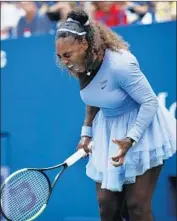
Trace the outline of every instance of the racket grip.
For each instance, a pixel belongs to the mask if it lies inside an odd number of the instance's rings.
[[[68,167],[72,165],[78,161],[79,160],[86,155],[88,154],[84,151],[83,147],[82,149],[80,149],[68,158],[66,159],[64,163],[66,163]],[[93,145],[93,143],[92,140],[88,146],[89,150],[90,148],[90,151]]]

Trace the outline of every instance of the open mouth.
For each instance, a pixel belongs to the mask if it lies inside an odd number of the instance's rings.
[[[66,66],[70,69],[74,66],[72,65],[71,65]]]
[[[69,64],[71,65],[67,65],[67,68],[72,71],[78,72],[80,68],[79,69],[78,65],[73,65]]]

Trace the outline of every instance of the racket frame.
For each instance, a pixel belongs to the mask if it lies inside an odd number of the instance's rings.
[[[28,221],[32,221],[36,219],[45,209],[47,205],[51,195],[52,191],[54,188],[57,182],[60,177],[64,172],[68,166],[66,163],[62,163],[51,167],[43,168],[25,168],[17,171],[11,174],[5,181],[2,185],[1,188],[1,192],[2,192],[5,186],[9,181],[12,178],[18,174],[19,174],[26,171],[37,171],[41,173],[46,179],[48,184],[49,190],[48,196],[46,202],[34,216],[27,220]],[[45,172],[43,171],[46,171],[56,169],[61,167],[63,167],[61,171],[56,175],[53,182],[51,182],[49,178]],[[7,217],[3,211],[2,206],[2,200],[1,198],[0,209],[0,210],[2,214],[7,220],[8,221],[14,221]]]
[[[83,150],[85,149],[79,149],[79,150],[69,157],[62,163],[51,167],[43,168],[26,168],[19,170],[18,170],[10,175],[1,186],[1,190],[0,192],[2,192],[5,186],[11,178],[18,174],[22,172],[29,171],[37,171],[43,174],[45,177],[48,183],[49,187],[49,193],[46,202],[34,216],[27,220],[25,221],[32,221],[35,219],[43,212],[47,205],[52,192],[58,180],[65,170],[72,165],[78,161],[78,160],[87,155],[87,153]],[[56,175],[53,182],[51,184],[51,182],[47,175],[44,171],[51,170],[58,168],[61,168],[59,167],[63,167],[61,171]],[[0,209],[0,210],[3,216],[9,221],[15,221],[10,219],[4,214],[4,213],[2,209],[2,200],[1,198]],[[93,144],[92,140],[88,147],[91,149],[93,145]]]

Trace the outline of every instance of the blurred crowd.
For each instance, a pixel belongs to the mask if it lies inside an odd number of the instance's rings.
[[[110,27],[126,25],[141,24],[149,24],[157,22],[164,22],[174,20],[176,20],[176,1],[167,2],[141,1],[119,1],[107,2],[103,1],[97,2],[78,1],[72,2],[51,1],[45,2],[40,1],[38,2],[29,2],[25,1],[17,2],[1,2],[1,40],[11,38],[16,38],[24,36],[28,37],[32,35],[40,35],[49,33],[51,34],[55,33],[56,30],[60,23],[66,19],[68,12],[76,7],[80,7],[87,11],[91,19],[97,20],[102,22]]]

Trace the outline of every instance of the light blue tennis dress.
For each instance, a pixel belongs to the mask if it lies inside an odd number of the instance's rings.
[[[92,179],[102,184],[101,187],[112,191],[121,191],[124,184],[136,183],[136,176],[142,175],[145,171],[153,167],[163,164],[164,160],[172,156],[176,151],[176,120],[171,114],[159,101],[143,73],[141,71],[137,59],[130,52],[123,50],[116,52],[107,49],[104,58],[103,62],[98,72],[93,79],[85,88],[80,91],[81,97],[85,104],[92,106],[99,107],[100,109],[93,121],[92,129],[94,145],[86,169],[86,174]],[[134,146],[130,148],[125,157],[123,165],[116,167],[111,164],[111,157],[117,155],[118,151],[118,146],[112,142],[112,138],[121,139],[126,137],[130,137],[137,142]]]

